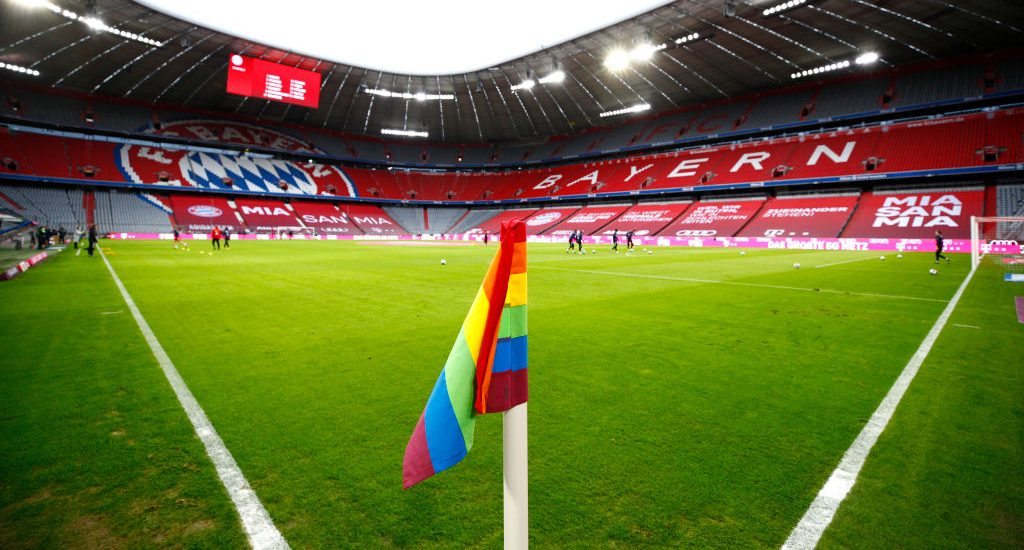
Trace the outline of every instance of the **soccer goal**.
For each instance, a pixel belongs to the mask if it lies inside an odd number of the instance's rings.
[[[1024,217],[971,217],[971,255],[972,269],[977,268],[984,256],[988,255],[992,256],[994,261],[1008,272],[1024,274],[1024,254],[1022,250],[1024,243]]]

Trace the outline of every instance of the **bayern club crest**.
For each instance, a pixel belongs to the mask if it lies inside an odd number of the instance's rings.
[[[525,223],[529,226],[540,226],[555,222],[562,217],[562,212],[545,212],[532,217]]]
[[[214,206],[204,205],[194,205],[187,208],[187,212],[197,217],[210,218],[215,218],[220,217],[223,213],[221,209]]]
[[[192,187],[215,190],[233,190],[276,194],[358,196],[354,185],[341,170],[333,166],[280,159],[263,154],[243,154],[225,150],[221,152],[206,144],[199,150],[185,150],[124,143],[116,151],[116,162],[128,180],[134,183]],[[182,120],[164,123],[159,130],[146,130],[149,133],[200,141],[276,149],[301,153],[323,153],[310,143],[271,129],[237,122],[202,120]]]

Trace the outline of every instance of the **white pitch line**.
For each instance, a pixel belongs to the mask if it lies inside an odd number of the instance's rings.
[[[980,327],[979,326],[963,324],[953,324],[954,327],[965,328],[976,329],[980,329]]]
[[[874,256],[869,256],[871,257],[859,258],[856,259],[830,263],[819,265],[814,266],[814,268],[819,268],[845,264],[875,259],[877,258]]]
[[[534,269],[552,270],[616,276],[685,282],[716,284],[795,291],[824,293],[870,297],[946,303],[946,300],[908,296],[854,292],[838,290],[763,284],[681,277],[664,276],[607,271],[587,270],[551,267],[547,266],[533,266]]]
[[[268,513],[249,484],[229,451],[180,375],[133,300],[101,248],[100,254],[129,309],[199,437],[203,443],[221,481],[238,511],[245,532],[251,546],[257,550],[278,550],[291,548],[273,523]]]
[[[933,346],[937,338],[943,329],[974,274],[973,269],[966,277],[954,295],[865,426],[843,456],[839,464],[822,487],[806,512],[783,545],[782,549],[812,549],[816,547],[822,535],[833,519],[840,505],[853,487],[870,451],[891,419],[899,403]]]

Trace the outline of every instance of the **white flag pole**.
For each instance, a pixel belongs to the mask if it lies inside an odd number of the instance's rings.
[[[524,550],[528,548],[529,539],[528,530],[528,479],[527,456],[527,403],[523,403],[503,413],[503,463],[504,485],[504,550]]]

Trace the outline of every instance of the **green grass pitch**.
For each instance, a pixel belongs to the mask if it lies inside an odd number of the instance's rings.
[[[967,256],[934,267],[929,255],[827,252],[652,248],[654,253],[566,255],[561,244],[529,247],[530,423],[530,544],[536,548],[778,547],[788,535],[968,273]],[[500,548],[502,541],[501,420],[496,414],[478,421],[475,447],[461,464],[405,492],[400,488],[403,451],[493,254],[493,245],[410,247],[344,242],[237,242],[211,256],[208,243],[193,242],[191,252],[175,251],[169,242],[104,242],[110,261],[282,533],[294,548]],[[0,548],[238,548],[247,545],[237,514],[100,258],[66,251],[0,288]],[[1024,326],[1017,323],[1012,300],[1024,287],[1002,282],[999,268],[986,263],[972,282],[821,543],[821,547],[1020,547],[1024,542],[1024,378],[1021,372]]]

